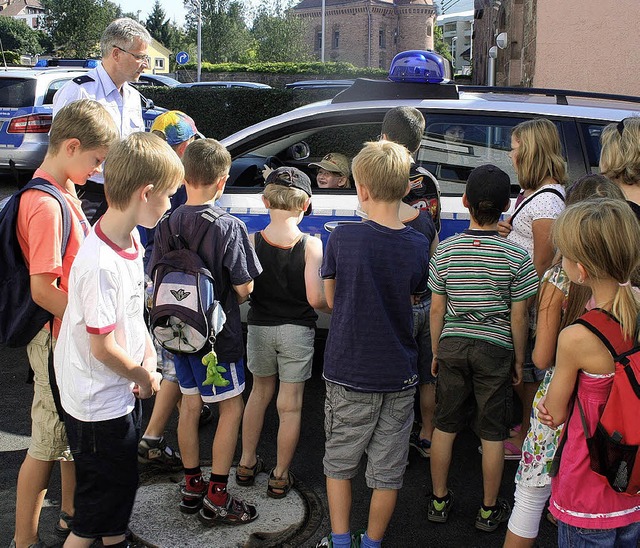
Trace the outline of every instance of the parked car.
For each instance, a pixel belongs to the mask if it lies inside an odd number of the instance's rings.
[[[308,173],[315,184],[315,170],[308,167],[310,162],[318,162],[328,152],[339,152],[354,157],[365,142],[378,139],[384,114],[393,107],[404,104],[419,109],[426,118],[426,128],[416,160],[418,164],[432,172],[441,183],[442,219],[441,240],[468,227],[469,216],[461,201],[467,177],[474,167],[491,162],[510,174],[514,198],[518,190],[517,179],[509,157],[511,129],[520,122],[538,117],[546,117],[555,123],[560,133],[570,180],[598,170],[601,131],[609,123],[640,114],[640,98],[559,90],[457,86],[450,84],[428,84],[367,80],[357,80],[352,86],[332,99],[304,106],[244,129],[222,140],[230,152],[233,160],[226,190],[220,201],[221,205],[243,220],[251,233],[260,230],[268,223],[268,216],[260,197],[263,184],[262,169],[265,164],[272,167],[283,165],[295,166]],[[302,219],[301,230],[327,239],[329,229],[338,222],[358,221],[356,189],[320,190],[314,184],[313,214]],[[444,136],[453,125],[462,129],[462,138],[453,143]]]
[[[244,88],[267,89],[272,89],[270,85],[256,82],[246,82],[224,81],[207,81],[203,82],[196,82],[180,83],[178,87],[184,88],[197,87],[227,88]]]
[[[41,163],[45,155],[48,144],[48,133],[51,126],[54,95],[66,82],[86,73],[87,69],[64,69],[46,68],[44,69],[0,70],[0,173],[25,173],[34,171]],[[143,117],[148,131],[153,121],[164,109],[155,107],[152,102],[142,96]]]
[[[354,82],[354,80],[304,80],[302,81],[298,81],[286,84],[284,88],[291,89],[297,89],[301,90],[308,89],[336,89],[337,92],[349,88]]]
[[[137,82],[131,82],[136,87],[142,86],[165,87],[175,87],[180,85],[179,81],[173,78],[163,74],[152,74],[142,73]]]

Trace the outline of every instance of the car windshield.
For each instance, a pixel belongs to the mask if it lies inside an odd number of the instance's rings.
[[[26,79],[12,78],[0,78],[0,108],[20,108],[34,105],[34,101],[36,88],[36,80],[30,78]]]

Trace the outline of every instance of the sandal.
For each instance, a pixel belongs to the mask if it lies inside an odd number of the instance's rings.
[[[294,485],[295,479],[292,473],[289,470],[287,477],[279,479],[274,476],[274,468],[269,472],[269,477],[267,490],[267,494],[270,498],[279,499],[286,497],[288,493]]]
[[[54,529],[57,535],[67,537],[71,531],[73,521],[73,517],[63,511],[60,511],[59,516],[59,521],[55,523]],[[60,520],[65,523],[66,527],[62,527],[59,522]]]
[[[236,469],[236,477],[235,475],[236,484],[244,487],[253,485],[258,474],[264,470],[264,462],[260,456],[256,456],[256,462],[253,467],[247,467],[239,464]]]
[[[255,506],[240,499],[237,499],[229,494],[227,497],[227,502],[222,506],[215,505],[206,495],[203,500],[203,505],[198,514],[198,518],[205,526],[210,527],[219,523],[233,525],[242,525],[253,521],[259,516]]]

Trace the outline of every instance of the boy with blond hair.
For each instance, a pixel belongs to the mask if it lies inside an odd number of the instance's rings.
[[[325,426],[326,440],[324,462],[332,533],[319,542],[318,546],[348,547],[354,542],[366,547],[379,547],[394,510],[407,461],[412,424],[415,387],[418,382],[416,342],[413,337],[412,296],[424,292],[427,287],[429,243],[425,236],[402,224],[399,218],[399,204],[408,191],[410,155],[404,146],[384,140],[367,144],[353,160],[352,167],[358,198],[368,220],[361,223],[339,226],[332,232],[328,242],[321,271],[328,306],[334,308],[326,346],[323,377],[326,381]],[[354,540],[350,532],[351,480],[357,473],[360,460],[365,451],[368,459],[366,477],[368,486],[373,489],[366,532]]]
[[[80,249],[70,273],[69,300],[55,353],[55,367],[70,445],[76,461],[77,483],[72,531],[65,544],[66,548],[89,547],[96,538],[101,538],[104,545],[123,547],[128,546],[125,536],[138,484],[137,447],[141,423],[141,399],[151,397],[159,388],[160,374],[156,372],[156,354],[143,317],[144,299],[144,277],[141,246],[136,226],[153,227],[170,207],[170,197],[183,180],[184,172],[182,165],[166,143],[156,136],[144,133],[134,133],[111,148],[105,162],[105,191],[108,207]]]
[[[38,522],[54,462],[61,462],[62,496],[60,519],[56,526],[57,533],[66,534],[74,512],[73,497],[75,482],[73,459],[69,450],[65,428],[58,415],[51,388],[48,369],[49,356],[58,335],[61,319],[67,305],[70,268],[89,229],[89,225],[76,194],[75,184],[82,186],[92,174],[98,172],[111,144],[118,139],[118,131],[108,112],[96,101],[82,100],[62,108],[51,126],[49,145],[44,161],[34,174],[34,179],[43,179],[58,190],[64,197],[72,222],[66,250],[62,256],[63,220],[61,206],[53,196],[34,189],[25,191],[20,197],[17,221],[17,238],[30,274],[31,295],[35,302],[54,316],[53,333],[46,324],[27,346],[27,352],[34,375],[34,396],[32,408],[32,434],[29,449],[18,475],[14,545],[20,548],[41,544],[38,538]]]
[[[253,485],[256,476],[263,468],[262,460],[256,452],[263,425],[266,409],[274,395],[279,378],[277,408],[280,421],[277,440],[277,463],[269,474],[267,496],[277,499],[285,497],[293,485],[295,479],[289,469],[299,439],[304,388],[305,381],[311,377],[317,314],[314,309],[326,309],[321,277],[317,274],[322,262],[322,243],[320,239],[303,234],[298,227],[304,215],[311,212],[311,182],[306,174],[294,167],[280,167],[268,175],[262,201],[269,212],[270,222],[265,229],[250,236],[264,271],[256,280],[247,319],[248,327],[247,352],[249,369],[253,375],[253,387],[244,413],[242,429],[243,452],[236,473],[236,484],[243,486]]]
[[[178,427],[178,438],[185,474],[185,479],[180,506],[182,512],[192,514],[197,512],[201,522],[208,526],[221,523],[238,524],[248,523],[257,517],[256,507],[227,494],[228,478],[235,451],[244,406],[242,395],[245,383],[244,364],[244,344],[239,306],[253,290],[253,279],[263,271],[250,243],[245,224],[214,204],[223,193],[231,164],[230,154],[218,141],[211,139],[199,139],[188,146],[183,157],[187,195],[187,202],[163,219],[156,233],[154,248],[149,266],[151,270],[168,250],[171,235],[179,234],[184,242],[189,242],[189,248],[198,254],[214,278],[216,292],[226,316],[226,321],[215,342],[215,348],[227,386],[204,385],[207,370],[202,363],[202,357],[211,349],[207,346],[195,354],[176,354],[174,360],[182,397]],[[212,467],[209,482],[204,480],[200,466],[198,424],[203,403],[218,403],[219,418],[212,446]],[[194,240],[199,233],[203,235],[198,242]]]

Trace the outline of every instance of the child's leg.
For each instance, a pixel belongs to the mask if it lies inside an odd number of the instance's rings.
[[[180,388],[177,382],[173,382],[163,377],[161,385],[161,389],[155,397],[153,409],[150,419],[144,434],[142,438],[159,438],[163,436],[166,425],[169,420],[181,397]]]
[[[241,394],[219,402],[219,418],[213,441],[212,450],[212,474],[221,475],[228,475],[233,459],[237,443],[237,439],[244,408],[244,403]]]
[[[274,470],[273,474],[275,478],[286,478],[296,449],[299,438],[301,422],[301,412],[303,400],[304,388],[304,382],[293,383],[281,382],[279,387],[279,391],[277,401],[277,407],[279,418],[279,422],[277,456],[277,464]]]
[[[76,483],[75,464],[73,461],[60,461],[61,481],[61,512],[63,512],[70,516],[74,516],[74,499]],[[60,527],[66,528],[67,524],[61,519],[59,522]]]
[[[435,410],[435,383],[419,384],[420,414],[421,412],[421,428],[419,434],[419,439],[431,440],[432,438],[434,428],[433,425],[433,418]]]
[[[28,546],[38,541],[38,526],[41,510],[53,467],[53,462],[37,460],[27,454],[19,472],[17,486],[16,500],[15,539],[17,547]]]
[[[263,426],[266,409],[274,395],[276,382],[276,376],[260,377],[254,375],[253,380],[253,387],[245,408],[242,423],[242,455],[240,461],[240,465],[251,469],[257,462],[257,457],[256,452]]]
[[[495,505],[500,487],[504,465],[504,445],[502,441],[490,441],[482,439],[481,441],[483,450],[482,457],[483,489],[483,504],[487,507],[491,507]]]
[[[382,540],[394,511],[397,499],[398,491],[394,489],[374,489],[372,495],[370,504],[368,524],[366,532],[368,537],[374,540]]]
[[[336,479],[327,477],[326,481],[328,502],[330,514],[330,520],[332,533],[337,534],[343,534],[350,531],[350,515],[352,499],[351,479]]]
[[[436,497],[445,498],[448,492],[447,481],[452,455],[452,448],[457,434],[442,431],[435,427],[433,432],[430,465],[433,493]]]
[[[200,467],[199,450],[199,441],[198,426],[201,409],[203,404],[201,390],[201,383],[206,373],[200,361],[199,355],[182,355],[176,354],[173,359],[182,395],[178,425],[178,442],[184,469],[192,469]]]

